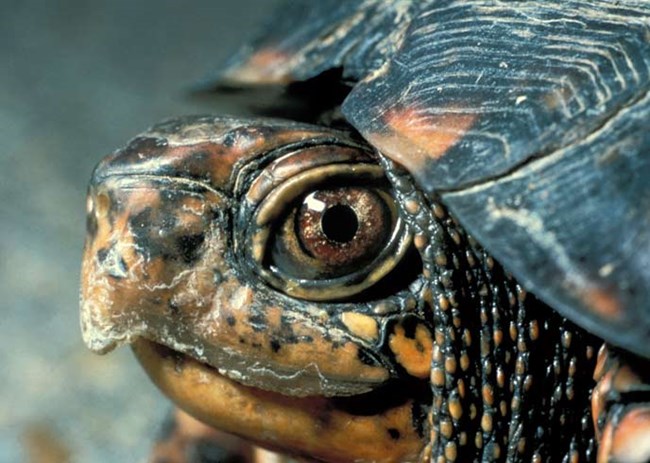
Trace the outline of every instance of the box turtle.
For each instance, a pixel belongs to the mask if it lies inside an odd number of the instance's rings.
[[[295,2],[282,9],[259,39],[244,48],[216,74],[213,89],[246,88],[255,96],[283,86],[286,97],[262,111],[280,118],[183,117],[158,124],[100,162],[89,186],[87,234],[82,273],[81,320],[84,339],[92,350],[102,353],[129,342],[152,380],[185,411],[212,427],[242,436],[260,445],[314,461],[650,462],[650,3],[646,0],[532,1],[460,0],[324,0]]]

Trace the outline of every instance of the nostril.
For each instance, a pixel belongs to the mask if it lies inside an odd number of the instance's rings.
[[[115,248],[115,247],[108,248],[103,248],[97,251],[97,260],[99,264],[109,276],[119,279],[127,278],[128,270],[126,262]]]

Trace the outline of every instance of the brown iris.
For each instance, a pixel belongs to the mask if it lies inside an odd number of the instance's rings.
[[[306,252],[332,269],[345,268],[352,264],[362,264],[372,258],[381,249],[391,229],[391,216],[383,200],[371,190],[360,188],[339,188],[331,190],[319,190],[308,195],[303,202],[298,214],[296,225],[298,237]]]
[[[313,191],[304,197],[301,204],[290,213],[276,236],[274,249],[272,255],[276,267],[286,273],[298,278],[332,278],[347,274],[371,262],[385,246],[393,229],[395,221],[395,212],[388,206],[389,196],[380,189],[357,187],[341,187]]]

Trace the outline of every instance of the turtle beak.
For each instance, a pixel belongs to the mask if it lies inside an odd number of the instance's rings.
[[[206,231],[219,232],[212,222],[224,208],[227,198],[201,182],[159,175],[156,171],[120,172],[101,164],[96,171],[87,196],[87,231],[82,268],[81,297],[81,326],[84,339],[89,348],[98,353],[105,353],[144,334],[161,330],[177,302],[172,295],[194,283],[193,303],[197,308],[209,304],[213,289],[211,285],[200,285],[195,282],[202,280],[213,282],[215,269],[206,269],[195,265],[202,255],[223,252],[217,245],[206,249],[204,245]],[[221,259],[212,259],[217,266]],[[213,240],[216,245],[223,241]]]

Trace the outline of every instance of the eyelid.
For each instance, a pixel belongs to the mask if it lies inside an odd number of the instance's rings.
[[[241,195],[242,201],[238,219],[242,225],[243,239],[235,239],[236,252],[249,257],[246,266],[267,284],[291,297],[315,301],[332,301],[346,299],[361,293],[389,274],[400,262],[412,245],[412,233],[406,221],[402,219],[391,195],[391,186],[382,169],[370,153],[357,147],[327,145],[286,153],[269,164],[250,182],[247,190]],[[377,193],[387,206],[390,213],[390,220],[385,222],[391,228],[379,239],[386,241],[367,254],[359,253],[363,257],[357,262],[351,260],[347,268],[350,272],[337,275],[326,269],[322,272],[317,268],[307,277],[299,271],[289,274],[291,268],[298,268],[303,264],[309,266],[308,260],[294,260],[294,254],[288,254],[287,260],[281,259],[276,262],[272,252],[278,243],[276,234],[286,226],[290,216],[309,193],[318,190],[325,190],[348,187],[366,188]],[[296,243],[287,241],[279,246],[291,245],[285,249],[296,249]],[[290,231],[292,239],[296,233],[296,228]],[[297,226],[294,219],[290,226]]]

